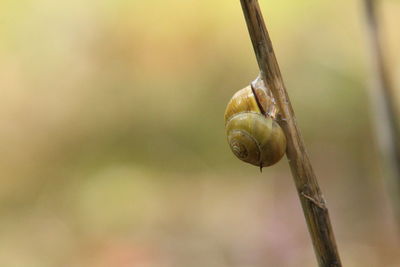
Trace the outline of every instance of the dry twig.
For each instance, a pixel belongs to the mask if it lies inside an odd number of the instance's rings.
[[[284,84],[268,32],[265,25],[259,5],[257,0],[241,0],[242,7],[258,63],[264,82],[271,90],[273,94],[281,113],[282,118],[281,125],[287,137],[287,155],[309,230],[313,243],[319,266],[330,267],[342,266],[339,256],[327,208],[309,159],[305,149],[304,141],[297,126],[295,116]]]

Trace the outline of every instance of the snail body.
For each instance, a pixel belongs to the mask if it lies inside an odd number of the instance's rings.
[[[256,89],[249,86],[238,91],[228,103],[225,113],[225,124],[228,142],[233,153],[241,160],[261,168],[273,165],[281,159],[285,153],[286,149],[286,138],[283,131],[280,126],[275,120],[275,115],[277,111],[272,99],[268,96],[264,90]]]

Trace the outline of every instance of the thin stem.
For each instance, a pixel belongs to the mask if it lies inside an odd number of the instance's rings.
[[[385,61],[379,29],[376,6],[378,1],[372,0],[364,0],[365,12],[369,42],[370,51],[372,63],[373,84],[370,89],[371,102],[374,108],[373,114],[375,119],[376,134],[386,172],[388,188],[391,194],[393,208],[399,227],[400,225],[400,135],[400,128],[398,120],[396,118],[397,111],[396,110],[395,98],[389,77],[390,77]]]
[[[277,103],[282,117],[281,124],[287,138],[287,155],[300,200],[311,237],[319,266],[333,267],[342,266],[339,256],[327,208],[311,164],[306,151],[303,139],[297,126],[295,115],[283,81],[269,35],[267,31],[259,5],[257,0],[241,0],[242,7],[255,53],[262,76],[265,83],[271,90]]]

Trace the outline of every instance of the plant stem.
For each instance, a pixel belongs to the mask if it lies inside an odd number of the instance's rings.
[[[271,90],[279,108],[282,118],[280,123],[285,133],[287,140],[287,149],[286,153],[291,169],[311,237],[319,266],[333,267],[342,266],[339,256],[331,224],[327,207],[324,200],[314,172],[306,151],[303,139],[298,128],[294,112],[286,90],[276,58],[269,35],[267,31],[259,5],[257,0],[241,0],[242,7],[251,39],[262,77],[265,83]]]
[[[376,7],[377,1],[373,0],[364,0],[365,12],[369,42],[370,51],[372,63],[372,68],[373,84],[370,89],[370,97],[374,110],[373,114],[375,121],[376,135],[380,149],[381,154],[385,168],[388,188],[392,199],[392,204],[397,222],[400,227],[400,135],[400,128],[399,123],[396,117],[397,112],[396,108],[394,92],[390,82],[390,76],[387,70],[381,42]]]

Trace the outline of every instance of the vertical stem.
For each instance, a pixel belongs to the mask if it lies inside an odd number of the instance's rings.
[[[396,118],[396,109],[395,98],[390,81],[390,76],[386,66],[379,29],[376,7],[378,1],[372,0],[364,0],[365,12],[369,41],[369,45],[371,57],[372,80],[373,84],[370,89],[371,102],[374,108],[373,114],[375,121],[376,135],[380,149],[381,154],[385,168],[388,188],[391,194],[393,208],[398,225],[400,226],[400,135],[400,128],[398,120]]]
[[[259,5],[257,0],[241,0],[242,7],[255,53],[262,76],[265,83],[271,90],[279,108],[282,118],[281,125],[287,137],[287,155],[300,200],[311,237],[319,266],[333,267],[342,266],[339,256],[327,208],[305,148],[304,142],[297,125],[295,115],[282,78],[269,35],[267,31]]]

